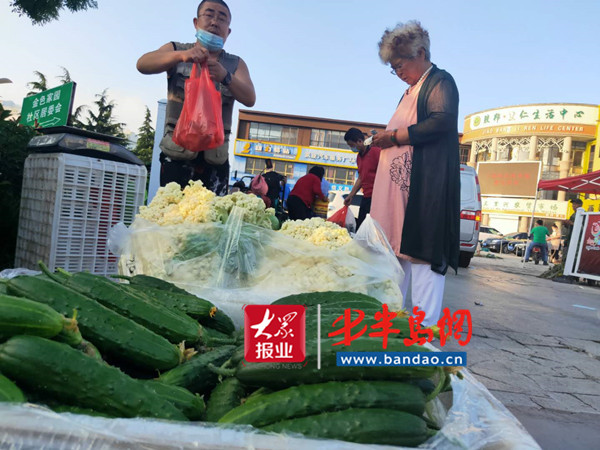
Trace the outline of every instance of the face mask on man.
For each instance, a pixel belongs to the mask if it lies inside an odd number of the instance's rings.
[[[224,39],[219,36],[209,32],[202,29],[197,29],[196,36],[199,43],[210,52],[214,52],[218,51],[222,49],[224,45]]]

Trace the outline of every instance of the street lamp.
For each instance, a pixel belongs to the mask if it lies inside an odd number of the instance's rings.
[[[10,79],[6,78],[0,78],[0,84],[3,84],[12,83],[12,81]]]

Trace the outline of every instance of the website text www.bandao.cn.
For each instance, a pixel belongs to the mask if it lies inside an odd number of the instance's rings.
[[[466,352],[436,352],[433,354],[430,352],[337,352],[337,365],[349,367],[382,366],[396,367],[405,366],[466,366],[467,360]]]

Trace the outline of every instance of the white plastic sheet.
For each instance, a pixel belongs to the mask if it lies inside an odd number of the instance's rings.
[[[7,404],[0,403],[0,448],[14,450],[37,449],[107,449],[112,448],[161,449],[277,449],[304,450],[308,448],[333,450],[401,449],[397,447],[356,444],[332,440],[318,440],[280,435],[259,433],[251,427],[224,428],[208,423],[181,423],[142,419],[111,419],[69,414],[58,414],[39,406]],[[452,375],[452,406],[449,410],[442,429],[433,437],[420,447],[444,450],[467,449],[540,449],[538,445],[517,420],[491,393],[465,370],[463,381]]]

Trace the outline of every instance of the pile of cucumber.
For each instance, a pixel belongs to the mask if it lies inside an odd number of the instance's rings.
[[[220,426],[247,425],[266,432],[299,433],[309,437],[337,439],[360,443],[418,446],[440,429],[428,413],[428,402],[451,385],[445,371],[437,367],[338,367],[335,360],[337,351],[382,351],[382,338],[359,337],[348,347],[332,344],[340,340],[326,336],[334,321],[347,308],[365,311],[364,325],[373,325],[375,312],[381,311],[381,302],[365,295],[342,292],[308,293],[281,298],[274,304],[301,304],[306,306],[306,360],[301,364],[248,363],[244,361],[243,329],[236,331],[230,318],[212,304],[160,279],[142,275],[127,278],[127,284],[87,273],[50,272],[41,264],[44,274],[36,276],[22,276],[0,283],[0,401],[44,404],[55,411],[111,417],[146,417],[172,420],[217,422]],[[389,337],[386,351],[428,351],[420,346],[405,347],[403,339],[409,335],[408,318],[395,317],[392,326],[402,332]],[[317,370],[317,304],[321,304],[321,368]]]
[[[361,337],[353,341],[350,347],[332,346],[341,339],[327,337],[334,321],[348,307],[365,312],[365,318],[359,327],[372,324],[374,314],[381,309],[381,302],[365,295],[343,292],[296,294],[279,300],[274,304],[302,304],[306,306],[306,358],[303,364],[286,364],[250,363],[243,361],[243,348],[239,347],[229,360],[220,368],[211,367],[224,379],[213,391],[207,405],[207,419],[223,424],[248,424],[265,431],[283,433],[299,433],[310,437],[336,439],[360,443],[408,446],[417,446],[435,434],[439,427],[428,413],[428,403],[441,392],[450,389],[450,379],[441,367],[337,367],[335,354],[340,351],[382,352],[382,338]],[[408,319],[395,317],[393,327],[402,331],[389,337],[386,352],[429,351],[421,346],[404,346],[403,339],[409,336]],[[321,368],[317,370],[317,343],[316,338],[317,304],[321,304]]]
[[[109,417],[150,417],[174,420],[201,420],[205,413],[204,396],[218,384],[218,375],[208,369],[209,364],[221,365],[230,358],[239,342],[232,320],[211,303],[188,293],[167,282],[146,276],[134,276],[125,284],[85,272],[71,274],[62,270],[52,273],[41,263],[44,274],[36,276],[21,276],[1,282],[0,290],[0,401],[17,402],[28,401],[46,405],[55,410]],[[187,378],[202,379],[187,389],[174,381],[176,373],[194,373]]]

